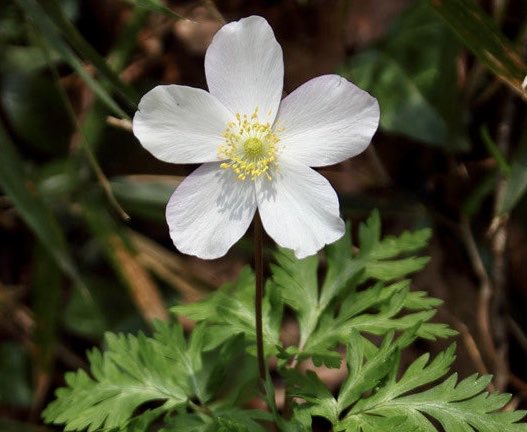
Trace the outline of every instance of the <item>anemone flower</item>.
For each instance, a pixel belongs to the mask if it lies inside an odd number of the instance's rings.
[[[301,258],[314,254],[324,246],[339,239],[346,229],[339,213],[338,198],[330,183],[312,168],[335,164],[360,153],[367,147],[378,125],[379,109],[376,99],[338,75],[326,75],[312,79],[282,99],[284,68],[282,50],[266,20],[256,15],[223,26],[215,35],[205,55],[205,71],[209,91],[180,85],[159,85],[143,96],[133,120],[133,131],[143,146],[156,157],[167,162],[185,164],[202,164],[179,184],[167,205],[166,216],[173,242],[181,252],[207,259],[222,257],[247,230],[258,209],[265,232],[279,245],[294,250],[296,257]]]

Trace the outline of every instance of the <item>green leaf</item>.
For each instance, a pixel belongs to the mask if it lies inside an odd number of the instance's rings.
[[[143,8],[151,12],[159,13],[175,19],[186,19],[182,16],[177,14],[171,9],[167,7],[159,0],[125,0],[129,3],[139,8]]]
[[[28,73],[24,70],[16,70],[3,74],[0,78],[0,98],[4,112],[16,137],[23,140],[24,144],[46,156],[55,156],[66,153],[71,136],[72,129],[69,124],[67,112],[64,107],[60,94],[49,79],[38,73]],[[54,128],[45,133],[41,132],[46,130],[50,124],[61,124],[61,128]]]
[[[411,232],[404,232],[398,237],[391,236],[387,237],[381,241],[380,236],[380,218],[378,212],[374,211],[368,220],[360,226],[359,231],[360,249],[359,258],[366,260],[364,277],[387,281],[398,279],[420,270],[425,266],[429,259],[426,257],[403,257],[406,255],[419,251],[427,245],[431,235],[431,230],[427,228]]]
[[[131,87],[125,84],[106,62],[104,58],[85,40],[81,34],[68,18],[57,0],[42,0],[41,3],[47,13],[47,17],[52,21],[68,43],[89,62],[96,67],[99,72],[112,86],[116,90],[124,97],[132,108],[136,108],[136,101],[139,97]]]
[[[526,413],[522,411],[506,412],[497,412],[510,400],[510,395],[502,394],[489,394],[483,391],[490,381],[490,377],[478,377],[474,375],[458,382],[455,374],[437,385],[421,392],[408,395],[407,393],[437,380],[445,375],[453,361],[455,347],[451,346],[448,350],[439,354],[433,361],[429,362],[429,355],[425,354],[414,361],[397,382],[395,374],[369,397],[364,397],[353,406],[348,414],[342,421],[338,430],[353,430],[354,425],[363,422],[365,417],[369,417],[369,421],[374,423],[380,418],[406,417],[409,426],[425,432],[434,432],[438,430],[427,418],[433,418],[442,425],[445,430],[490,432],[498,430],[508,432],[527,431],[527,423],[517,423]]]
[[[456,334],[446,325],[427,322],[436,314],[435,309],[442,301],[428,297],[426,293],[410,291],[408,282],[400,278],[420,269],[427,263],[427,258],[410,256],[425,247],[432,233],[428,228],[411,232],[404,232],[399,236],[390,236],[381,240],[381,223],[379,213],[375,210],[367,221],[359,226],[360,253],[353,257],[349,229],[341,240],[327,248],[327,270],[319,300],[318,295],[317,257],[307,260],[295,260],[291,254],[280,251],[277,255],[277,264],[272,266],[273,280],[284,297],[284,301],[296,312],[300,325],[301,335],[298,347],[289,347],[279,352],[280,366],[286,365],[290,361],[311,358],[316,365],[324,364],[328,367],[340,367],[340,354],[333,349],[339,344],[347,344],[352,333],[356,331],[378,335],[385,335],[392,331],[406,330],[418,326],[417,336],[431,340]],[[397,280],[399,281],[388,285],[382,282]]]
[[[308,411],[313,416],[320,416],[329,420],[332,424],[336,424],[338,420],[339,410],[338,402],[334,397],[331,392],[326,386],[318,377],[315,372],[308,370],[305,375],[295,370],[288,370],[285,375],[287,388],[290,396],[302,399],[307,403],[296,407],[297,411],[302,410]]]
[[[365,261],[358,258],[352,258],[352,247],[350,229],[349,223],[346,228],[346,232],[344,236],[336,242],[327,246],[325,252],[327,259],[327,270],[321,290],[320,299],[320,309],[325,309],[333,300],[342,295],[343,291],[350,286],[355,286],[363,273]]]
[[[513,90],[525,99],[525,92],[522,87],[522,83],[527,73],[527,67],[511,42],[501,33],[496,24],[481,8],[477,2],[462,0],[430,0],[431,5],[453,30],[461,41],[473,52],[476,57]]]
[[[296,313],[299,322],[301,335],[300,340],[300,345],[302,347],[316,325],[319,314],[317,269],[318,263],[318,257],[314,255],[301,260],[296,259],[291,250],[279,249],[274,256],[276,264],[270,266],[273,274],[272,281],[276,286],[286,304],[290,306]]]
[[[177,306],[171,309],[177,314],[181,314],[195,321],[205,321],[215,329],[216,335],[215,341],[211,341],[211,344],[217,344],[234,335],[245,334],[247,339],[254,344],[256,338],[255,327],[254,304],[255,278],[250,268],[245,267],[241,272],[236,282],[224,285],[213,294],[203,301],[186,305]],[[280,344],[279,335],[282,308],[280,299],[276,292],[276,287],[271,284],[267,284],[263,307],[263,330],[266,355],[271,355],[276,352],[276,346]],[[250,350],[254,352],[255,344]]]
[[[55,260],[62,271],[78,283],[83,285],[72,258],[63,233],[58,222],[37,191],[35,185],[27,175],[22,160],[7,134],[1,121],[0,122],[0,168],[0,185],[13,203],[20,215]]]
[[[92,77],[76,54],[72,50],[62,39],[58,30],[46,14],[42,7],[34,0],[15,0],[24,11],[26,15],[34,24],[39,33],[42,35],[42,39],[53,49],[57,51],[60,55],[79,75],[94,92],[106,105],[111,111],[120,117],[127,118],[128,116],[119,106],[103,86],[97,80]]]
[[[458,46],[448,27],[443,24],[423,1],[415,1],[399,18],[382,41],[377,46],[354,57],[346,65],[342,72],[360,87],[372,93],[379,101],[381,111],[380,126],[386,131],[404,134],[410,137],[430,144],[446,146],[453,150],[461,150],[466,148],[466,141],[463,137],[462,115],[459,115],[459,94],[452,82],[456,81],[456,62]]]
[[[165,220],[165,210],[168,200],[181,180],[178,176],[170,179],[154,180],[121,177],[112,179],[111,184],[111,188],[117,200],[126,208],[127,212],[134,216],[161,222]]]
[[[355,330],[351,335],[348,347],[348,376],[341,387],[337,402],[338,402],[338,412],[340,412],[354,403],[360,398],[362,394],[376,386],[380,381],[393,370],[397,362],[398,346],[393,343],[393,333],[386,337],[376,353],[369,361],[365,361],[365,356],[362,344],[362,339]]]
[[[153,337],[125,335],[106,334],[106,351],[102,353],[95,349],[88,356],[90,363],[90,375],[83,371],[66,374],[67,387],[59,389],[56,394],[57,398],[44,410],[44,417],[47,423],[65,424],[66,430],[80,431],[86,429],[90,431],[115,428],[130,432],[146,432],[150,424],[161,415],[171,413],[179,408],[209,411],[205,404],[214,403],[215,420],[228,417],[239,421],[243,414],[229,407],[235,400],[230,395],[234,390],[238,392],[251,381],[253,390],[256,377],[256,368],[252,367],[250,376],[244,374],[245,381],[233,377],[239,370],[244,368],[245,356],[245,343],[242,337],[234,337],[211,349],[206,347],[215,337],[215,333],[202,324],[195,327],[189,338],[185,338],[181,327],[158,321],[155,325],[155,333]],[[250,419],[246,421],[256,430],[255,420],[267,418],[265,413],[246,411]],[[158,407],[141,412],[139,408],[147,402]],[[188,417],[182,416],[181,421],[188,425]],[[255,391],[248,391],[249,396],[253,395]]]
[[[511,169],[506,184],[504,193],[502,198],[498,204],[498,212],[501,214],[508,213],[512,211],[523,197],[527,189],[527,133],[524,133],[521,139],[520,145],[516,153],[512,159]]]
[[[117,428],[125,426],[131,419],[135,410],[145,402],[159,401],[165,411],[185,404],[188,398],[184,391],[185,375],[170,373],[173,369],[173,361],[164,355],[163,347],[141,334],[137,336],[106,334],[107,351],[102,353],[95,349],[88,354],[91,376],[81,370],[75,373],[69,373],[65,376],[67,387],[59,389],[56,393],[57,399],[46,408],[43,415],[47,423],[66,424],[66,430],[81,431],[87,428],[92,432],[101,428]]]
[[[494,159],[500,172],[505,175],[510,173],[510,167],[506,160],[506,157],[498,146],[491,137],[488,128],[484,125],[480,130],[480,134],[483,142],[488,152]]]
[[[226,409],[216,410],[213,412],[214,418],[214,424],[207,429],[211,432],[265,432],[267,429],[260,425],[258,422],[263,420],[272,421],[273,417],[271,414],[260,410],[250,410],[233,407],[230,407]]]

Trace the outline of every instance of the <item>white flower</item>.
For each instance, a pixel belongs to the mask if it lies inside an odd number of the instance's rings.
[[[220,258],[245,233],[258,209],[264,229],[280,246],[293,249],[298,259],[314,254],[326,244],[334,242],[344,234],[344,223],[339,216],[339,205],[337,195],[327,180],[311,168],[335,164],[360,153],[366,148],[378,126],[379,110],[377,100],[338,75],[327,75],[310,80],[281,101],[284,75],[282,51],[266,19],[253,16],[226,25],[217,32],[205,56],[205,70],[209,91],[178,85],[158,86],[143,96],[133,122],[133,131],[144,147],[160,160],[175,163],[203,163],[179,185],[168,202],[166,214],[172,240],[181,252],[207,259]]]

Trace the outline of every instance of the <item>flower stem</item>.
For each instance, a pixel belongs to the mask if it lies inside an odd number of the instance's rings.
[[[255,254],[256,291],[255,294],[255,323],[256,335],[257,355],[259,372],[262,383],[266,378],[266,370],[263,338],[262,315],[262,303],[264,291],[263,274],[263,232],[261,220],[258,212],[256,212],[254,220],[254,232]]]

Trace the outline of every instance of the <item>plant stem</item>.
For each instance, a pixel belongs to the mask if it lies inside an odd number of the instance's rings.
[[[254,220],[254,232],[255,254],[256,291],[255,292],[255,323],[256,335],[257,355],[259,372],[262,383],[266,378],[266,370],[263,339],[262,316],[262,303],[264,291],[263,274],[263,232],[261,220],[257,210]]]

